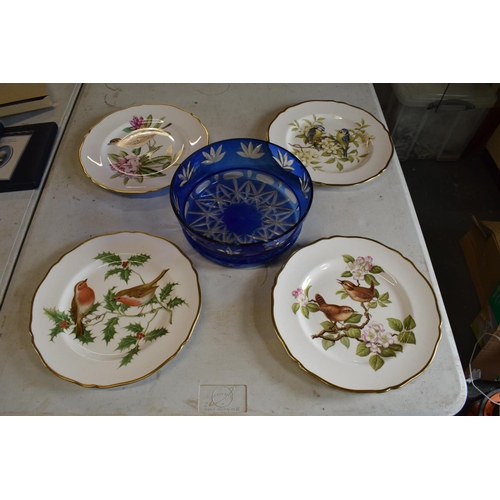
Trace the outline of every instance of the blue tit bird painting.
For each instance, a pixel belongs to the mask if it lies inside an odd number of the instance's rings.
[[[318,126],[311,127],[308,132],[307,135],[307,142],[317,149],[319,149],[318,145],[322,138],[322,135],[324,131],[325,133],[325,128],[321,125],[316,125]]]
[[[350,139],[350,137],[348,129],[344,128],[342,128],[342,129],[338,131],[336,135],[336,139],[340,145],[343,151],[343,158],[347,158],[348,156],[348,151]]]

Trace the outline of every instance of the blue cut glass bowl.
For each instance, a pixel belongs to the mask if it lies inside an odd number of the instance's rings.
[[[244,138],[224,140],[201,148],[184,160],[175,171],[170,187],[170,198],[173,209],[190,244],[203,256],[225,266],[240,267],[263,264],[281,255],[296,241],[305,218],[312,204],[313,190],[311,178],[306,168],[292,153],[277,145],[261,140]]]

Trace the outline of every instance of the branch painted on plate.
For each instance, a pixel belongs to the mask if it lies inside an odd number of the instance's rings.
[[[93,259],[98,260],[109,267],[103,279],[113,278],[128,283],[132,275],[137,276],[141,283],[127,290],[142,288],[146,285],[147,294],[142,294],[143,300],[136,299],[134,304],[134,298],[126,298],[117,291],[117,285],[111,287],[103,296],[101,301],[95,302],[89,310],[84,313],[81,322],[81,331],[77,335],[77,326],[73,307],[64,312],[54,308],[43,308],[45,315],[54,323],[49,333],[51,342],[61,333],[66,333],[74,335],[76,340],[83,344],[88,344],[96,341],[95,331],[100,328],[102,339],[107,345],[120,333],[128,332],[126,336],[121,337],[115,350],[122,352],[126,351],[119,367],[129,364],[138,353],[146,342],[151,342],[169,333],[165,327],[155,328],[154,321],[161,310],[168,313],[170,326],[173,321],[173,312],[175,308],[189,304],[182,298],[173,295],[174,290],[178,283],[170,282],[161,287],[157,284],[167,271],[163,271],[154,281],[146,284],[140,273],[130,267],[140,267],[150,260],[150,256],[145,254],[133,255],[124,260],[119,255],[109,252],[102,252]]]
[[[342,257],[347,266],[345,270],[337,281],[342,284],[342,289],[336,292],[342,300],[350,299],[357,308],[360,304],[364,311],[361,315],[350,306],[326,303],[322,295],[316,294],[314,299],[310,299],[309,295],[312,285],[308,285],[305,289],[299,288],[292,291],[292,295],[295,299],[291,307],[294,314],[300,311],[306,319],[310,319],[310,313],[322,312],[328,319],[320,323],[322,329],[317,333],[310,336],[314,340],[320,338],[324,349],[328,350],[338,342],[349,348],[352,339],[357,341],[356,355],[363,357],[369,356],[369,363],[373,370],[378,371],[385,363],[384,358],[395,357],[397,352],[403,352],[403,344],[416,344],[416,338],[414,332],[416,325],[415,321],[410,314],[403,320],[392,318],[386,318],[389,329],[381,322],[372,319],[372,314],[377,307],[385,308],[391,304],[388,291],[380,295],[377,288],[380,284],[374,275],[384,273],[383,268],[374,264],[371,256],[360,256],[356,258],[345,253]],[[361,286],[361,281],[370,286]],[[353,278],[353,282],[344,278]]]

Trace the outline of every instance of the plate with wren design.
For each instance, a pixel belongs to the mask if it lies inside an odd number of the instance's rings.
[[[331,186],[349,186],[366,182],[379,176],[387,167],[393,155],[394,147],[389,132],[383,124],[370,113],[358,107],[335,101],[307,101],[289,107],[279,113],[268,127],[268,140],[292,152],[307,168],[314,183]]]
[[[106,189],[117,192],[137,194],[160,190],[169,186],[177,166],[187,157],[198,149],[208,144],[208,131],[197,116],[173,105],[148,105],[144,104],[117,111],[105,117],[94,126],[85,137],[79,151],[80,162],[85,173],[94,183]]]
[[[201,292],[197,273],[188,257],[175,245],[166,239],[140,232],[121,232],[98,236],[84,242],[60,258],[49,271],[35,293],[32,303],[30,331],[33,345],[45,366],[60,378],[85,387],[108,388],[132,383],[145,378],[158,370],[177,355],[190,337],[199,316],[201,305]]]
[[[355,392],[384,392],[401,387],[420,375],[431,364],[441,337],[441,318],[435,294],[429,282],[410,260],[394,249],[368,238],[335,236],[319,240],[295,252],[276,275],[272,293],[274,327],[278,336],[290,357],[304,370],[329,386]]]

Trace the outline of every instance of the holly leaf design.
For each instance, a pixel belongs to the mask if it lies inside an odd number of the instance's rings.
[[[83,334],[76,336],[76,324],[73,332],[77,340],[81,343],[85,345],[86,344],[93,343],[95,339],[90,330],[87,329],[85,325],[82,324],[82,326]]]
[[[123,357],[119,367],[125,366],[131,362],[133,357],[138,354],[139,350],[140,350],[139,345],[137,345],[132,349]]]
[[[129,258],[128,261],[129,265],[134,266],[142,266],[151,258],[149,255],[145,254],[137,254],[139,255],[134,255]]]
[[[48,317],[54,322],[54,326],[49,333],[51,341],[60,333],[66,329],[73,324],[73,320],[68,313],[58,310],[54,308],[44,308],[43,310],[47,317]]]
[[[174,287],[174,286],[178,284],[179,283],[167,283],[160,291],[159,297],[162,302],[171,294]]]
[[[115,350],[119,350],[122,351],[131,347],[132,346],[136,345],[137,349],[139,346],[138,345],[138,338],[134,335],[127,335],[121,339],[118,346]],[[137,350],[138,353],[138,349]]]
[[[111,265],[114,266],[120,265],[121,267],[122,262],[122,258],[117,255],[113,253],[109,252],[102,252],[95,257],[94,260],[100,260],[105,264]]]
[[[116,317],[112,317],[107,321],[105,326],[103,330],[103,338],[107,345],[109,341],[113,339],[115,334],[116,334],[116,327],[119,321],[119,318],[115,316]]]
[[[104,308],[111,312],[117,312],[119,308],[118,304],[114,299],[115,294],[114,289],[115,291],[116,287],[113,287],[109,289],[107,293],[104,297]]]
[[[153,341],[167,334],[168,330],[164,328],[159,328],[147,333],[144,338],[145,341]]]
[[[125,327],[125,329],[133,333],[142,333],[144,329],[140,323],[131,323]]]
[[[121,267],[115,267],[108,269],[106,273],[104,278],[105,280],[110,276],[117,274],[120,274],[122,270],[121,265],[119,266]]]
[[[167,308],[172,309],[177,306],[185,304],[187,302],[183,299],[178,297],[176,297],[172,299],[167,303]]]

